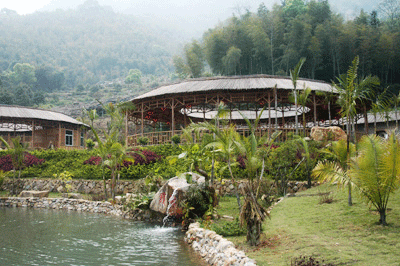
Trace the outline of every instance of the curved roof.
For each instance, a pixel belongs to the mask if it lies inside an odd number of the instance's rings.
[[[19,119],[36,119],[52,121],[64,122],[72,124],[87,126],[87,125],[71,117],[64,114],[52,111],[41,109],[25,107],[18,106],[0,105],[0,121],[5,118],[18,120]]]
[[[131,100],[138,100],[148,98],[173,94],[203,92],[227,90],[249,90],[271,88],[277,87],[277,89],[282,89],[293,90],[293,85],[292,80],[288,77],[264,75],[252,75],[248,76],[241,76],[219,77],[206,78],[186,80],[182,82],[174,84],[161,86],[156,89],[136,97]],[[321,81],[306,79],[298,79],[297,84],[297,89],[303,89],[305,86],[311,88],[312,91],[321,91],[330,92],[335,91],[331,85],[331,84]]]

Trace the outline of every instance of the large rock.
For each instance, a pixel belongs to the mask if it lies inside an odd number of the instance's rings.
[[[22,191],[19,195],[19,197],[37,197],[39,198],[48,197],[49,193],[49,191]]]
[[[345,132],[341,128],[336,126],[326,127],[320,127],[316,126],[311,129],[311,133],[310,135],[313,140],[319,141],[323,141],[332,140],[332,141],[345,140],[347,139],[347,136]]]
[[[187,175],[192,175],[192,181],[199,184],[204,183],[205,179],[201,176],[195,173],[188,172],[184,174],[180,177],[176,177],[172,178],[165,183],[155,195],[150,205],[150,209],[154,211],[162,213],[166,215],[174,216],[178,216],[182,215],[182,211],[179,207],[179,202],[184,198],[184,194],[191,185],[189,184],[184,176]]]

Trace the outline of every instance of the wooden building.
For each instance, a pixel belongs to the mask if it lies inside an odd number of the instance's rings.
[[[261,109],[265,107],[260,128],[269,133],[276,129],[286,132],[295,130],[295,113],[297,112],[299,120],[297,126],[302,127],[302,114],[305,112],[307,132],[313,126],[329,121],[328,110],[329,105],[332,114],[332,118],[338,118],[336,113],[339,107],[334,104],[337,100],[332,100],[330,104],[326,102],[326,94],[336,94],[335,89],[328,83],[320,81],[305,79],[298,79],[297,84],[297,90],[303,90],[308,87],[312,91],[305,109],[300,106],[295,107],[290,96],[293,90],[292,80],[288,77],[261,75],[217,77],[185,80],[179,83],[163,86],[135,98],[131,100],[136,108],[127,113],[127,121],[135,125],[132,130],[126,132],[127,140],[130,145],[136,145],[138,138],[144,136],[150,140],[150,144],[154,144],[170,142],[172,136],[180,133],[180,129],[191,122],[206,121],[213,118],[219,103],[223,102],[231,112],[228,119],[236,124],[240,131],[240,124],[244,122],[238,111],[246,114],[250,119],[254,119],[259,113]]]
[[[9,143],[11,143],[11,138],[18,136],[20,136],[23,143],[28,143],[30,149],[47,148],[82,149],[85,147],[85,136],[89,127],[73,118],[58,112],[40,109],[17,106],[0,105],[0,135]]]

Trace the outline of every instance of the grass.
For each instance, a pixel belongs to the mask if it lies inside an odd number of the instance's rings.
[[[398,254],[400,247],[400,201],[400,191],[390,197],[388,214],[387,218],[388,226],[378,225],[379,215],[358,196],[354,195],[354,205],[350,207],[347,204],[347,195],[345,190],[338,190],[336,186],[324,185],[298,194],[304,196],[288,198],[275,206],[271,213],[271,219],[266,220],[263,225],[264,230],[261,245],[255,248],[249,247],[245,242],[247,237],[227,237],[240,249],[244,250],[249,257],[255,259],[258,265],[289,265],[292,259],[301,256],[313,256],[320,260],[337,265],[400,265],[400,258]],[[231,197],[225,197],[220,200],[219,215],[238,215],[236,199]],[[321,196],[306,196],[304,195],[317,194],[323,192],[333,192],[333,202],[329,204],[320,204]]]

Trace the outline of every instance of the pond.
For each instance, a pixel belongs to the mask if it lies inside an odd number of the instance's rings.
[[[19,208],[0,208],[0,265],[141,265],[186,265],[191,266],[200,265],[199,260],[190,248],[183,241],[183,234],[178,228],[167,228],[139,222],[134,222],[117,217],[98,214],[69,211]]]

